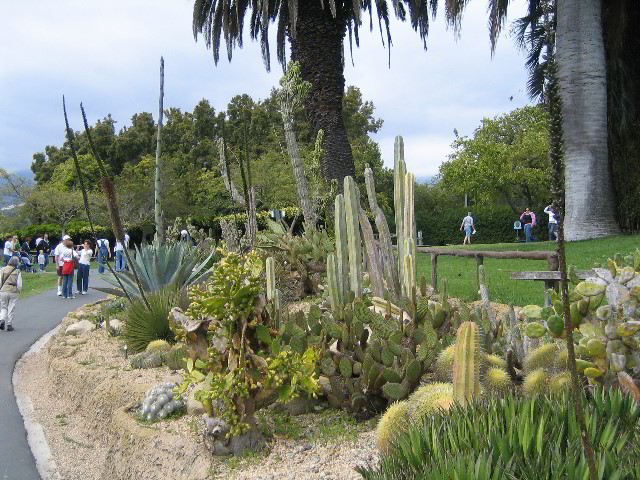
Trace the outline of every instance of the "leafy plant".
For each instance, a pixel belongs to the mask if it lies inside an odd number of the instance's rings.
[[[175,289],[166,288],[147,295],[149,309],[140,298],[134,298],[127,310],[122,336],[131,352],[139,352],[145,350],[151,341],[158,340],[165,340],[174,343],[174,334],[169,325],[169,311],[178,304],[179,296]]]
[[[189,324],[202,325],[206,332],[208,348],[206,358],[187,359],[187,376],[177,392],[184,392],[190,383],[205,383],[195,398],[210,406],[211,414],[224,422],[226,430],[224,441],[256,430],[257,426],[255,415],[256,411],[276,401],[287,402],[301,392],[314,396],[317,390],[315,374],[316,353],[310,348],[301,353],[282,345],[267,310],[265,297],[261,292],[262,259],[253,251],[244,256],[229,251],[221,260],[209,281],[200,288],[194,286],[190,291],[192,302],[184,316]],[[179,337],[188,340],[193,333],[178,332]]]
[[[212,272],[211,260],[215,254],[215,251],[204,259],[199,251],[181,243],[173,245],[162,245],[154,243],[136,248],[135,262],[141,285],[144,292],[152,293],[158,292],[167,287],[171,287],[179,290],[189,286],[203,282]],[[104,277],[105,281],[115,286],[119,287],[118,280],[122,283],[124,290],[120,288],[95,288],[98,290],[118,296],[125,296],[125,290],[133,298],[140,296],[134,277],[130,272],[125,271],[116,273],[117,279],[110,275]]]

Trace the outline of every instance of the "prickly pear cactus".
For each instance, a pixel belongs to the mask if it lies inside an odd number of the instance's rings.
[[[148,391],[142,404],[139,411],[140,416],[146,421],[151,422],[157,420],[162,420],[174,413],[180,412],[184,410],[185,404],[181,397],[174,395],[173,390],[177,385],[172,383],[164,383],[156,386]]]

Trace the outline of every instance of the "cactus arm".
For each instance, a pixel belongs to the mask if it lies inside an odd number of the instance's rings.
[[[457,402],[464,404],[474,400],[480,393],[480,365],[482,354],[482,336],[476,323],[474,322],[463,322],[458,329],[454,352],[453,371],[453,376],[454,396]]]
[[[275,262],[273,257],[268,257],[266,260],[266,277],[267,289],[266,293],[268,302],[274,300],[275,296],[276,285],[275,280]]]
[[[338,284],[338,279],[339,275],[337,271],[336,260],[334,254],[330,253],[327,257],[327,281],[329,293],[329,297],[332,309],[337,318],[339,318],[339,313],[342,304]]]
[[[373,230],[364,210],[361,207],[359,216],[360,226],[362,232],[369,262],[369,271],[371,282],[371,284],[374,295],[382,297],[385,291],[383,278],[381,261],[376,242],[373,236]]]
[[[404,222],[403,220],[404,235],[405,239],[410,238],[413,242],[411,249],[407,251],[406,248],[404,253],[410,253],[416,260],[416,247],[417,237],[415,219],[414,191],[415,183],[415,175],[407,171],[405,174],[404,183]],[[413,277],[415,278],[417,274],[415,261],[413,264]]]

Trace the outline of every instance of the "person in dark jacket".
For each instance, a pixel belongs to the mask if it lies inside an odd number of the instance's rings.
[[[536,217],[534,213],[527,207],[523,213],[521,214],[520,219],[524,227],[525,238],[526,242],[532,242],[533,240],[532,230],[536,223]]]

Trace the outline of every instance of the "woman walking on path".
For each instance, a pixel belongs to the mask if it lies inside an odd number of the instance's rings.
[[[63,247],[59,255],[62,261],[62,275],[63,279],[62,294],[63,298],[75,298],[72,293],[73,278],[74,272],[74,259],[80,255],[77,252],[73,250],[73,241],[69,238],[63,242]]]
[[[92,244],[90,240],[84,240],[84,248],[80,251],[79,255],[77,279],[77,291],[82,295],[86,295],[88,292],[88,287],[90,267],[90,262],[93,255]]]
[[[103,275],[105,270],[105,265],[108,261],[110,257],[110,249],[109,242],[106,238],[102,238],[97,241],[96,250],[97,248],[96,255],[99,265],[98,272]]]
[[[3,267],[0,271],[0,330],[4,330],[6,322],[7,331],[13,331],[14,329],[12,324],[14,316],[14,311],[19,295],[19,293],[22,289],[22,278],[19,268],[19,261],[18,257],[12,257],[9,261],[7,266]]]

